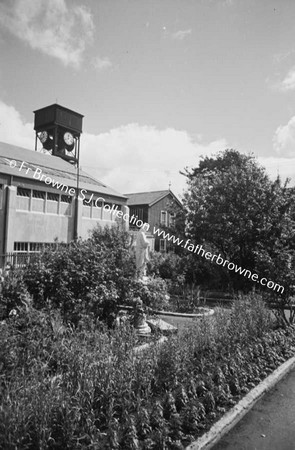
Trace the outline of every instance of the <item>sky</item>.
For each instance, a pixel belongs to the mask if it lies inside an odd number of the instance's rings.
[[[295,183],[295,1],[289,0],[0,0],[0,140],[34,150],[33,111],[56,102],[84,115],[80,165],[87,172],[122,193],[168,189],[169,183],[173,192],[181,197],[186,185],[185,177],[179,173],[186,167],[196,167],[201,156],[211,156],[227,148],[234,148],[241,152],[254,154],[272,177],[291,177],[291,186]]]

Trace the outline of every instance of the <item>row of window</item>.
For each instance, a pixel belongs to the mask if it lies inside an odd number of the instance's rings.
[[[19,253],[36,253],[41,251],[45,249],[46,248],[53,248],[57,245],[54,243],[50,243],[30,242],[14,242],[14,252]]]
[[[103,202],[102,201],[94,200],[89,201],[91,200],[86,198],[84,199],[83,200],[83,204],[84,206],[93,207],[97,207],[99,208],[103,206]]]
[[[107,202],[98,201],[98,199],[91,200],[86,198],[83,201],[83,205],[82,216],[86,218],[99,220],[115,220],[117,211],[121,211],[121,205],[111,203]]]
[[[72,198],[74,197],[67,195],[61,195],[54,193],[47,192],[45,191],[33,190],[17,186],[17,196],[21,197],[34,198],[53,201],[58,202],[59,200],[64,203],[68,203],[68,204],[72,203]]]
[[[90,200],[86,198],[84,199],[83,200],[83,205],[89,207],[99,208],[104,207],[106,211],[107,210],[111,210],[112,209],[117,211],[121,210],[121,205],[113,204],[108,202],[104,202],[95,200]]]
[[[55,248],[57,244],[55,243],[33,242],[14,242],[14,252],[17,253],[35,253],[40,252],[46,248]],[[167,248],[167,243],[165,239],[160,239],[159,246],[159,250],[162,252],[166,252]]]
[[[31,189],[18,186],[17,189],[17,197],[16,210],[28,211],[61,215],[66,215],[70,216],[72,213],[73,196]],[[82,215],[87,218],[111,220],[115,216],[116,212],[121,210],[121,205],[98,201],[98,198],[90,198],[92,197],[83,199],[83,208]]]
[[[48,192],[25,188],[19,186],[17,189],[17,196],[16,209],[22,211],[30,211],[34,212],[51,214],[62,215],[70,216],[72,212],[72,205],[73,197],[68,195],[62,195],[55,193]]]
[[[28,242],[14,242],[14,253],[37,253],[42,251],[47,248],[51,248],[53,249],[55,248],[57,244],[56,243],[52,243]],[[159,251],[164,252],[168,251],[167,250],[167,243],[165,239],[160,239],[159,246]]]
[[[166,212],[168,211],[162,210],[160,214],[160,225],[167,226],[173,226],[175,222],[175,214],[170,213]],[[134,215],[139,220],[145,221],[144,218],[144,209],[142,208],[133,208],[132,206],[131,212],[132,210],[132,215]]]

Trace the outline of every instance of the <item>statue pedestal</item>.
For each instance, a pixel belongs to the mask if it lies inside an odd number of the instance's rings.
[[[151,333],[151,329],[149,326],[146,321],[146,316],[143,309],[142,301],[139,298],[135,306],[134,313],[134,317],[133,321],[134,327],[136,331],[139,336],[149,336]]]
[[[135,326],[136,332],[139,336],[149,336],[151,333],[151,329],[148,324],[144,321],[143,323],[137,326]]]
[[[147,320],[148,325],[150,326],[153,331],[158,331],[164,335],[166,336],[170,335],[175,334],[178,332],[178,328],[177,328],[169,323],[159,318],[151,318]]]

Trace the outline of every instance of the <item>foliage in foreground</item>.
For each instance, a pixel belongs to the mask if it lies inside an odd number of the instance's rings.
[[[23,272],[23,280],[34,301],[34,305],[38,308],[44,308],[49,302],[55,308],[59,308],[64,319],[76,324],[85,314],[107,319],[111,321],[118,299],[123,301],[126,295],[131,278],[135,271],[134,262],[128,248],[128,233],[121,232],[115,228],[107,228],[102,229],[98,227],[92,233],[91,237],[85,241],[81,240],[66,247],[60,247],[55,251],[50,250],[46,251]]]
[[[286,330],[274,329],[270,315],[258,298],[235,302],[231,311],[216,311],[215,317],[202,320],[180,335],[173,337],[161,346],[153,345],[147,353],[134,353],[135,336],[129,327],[113,331],[95,328],[90,319],[75,330],[63,325],[58,313],[53,311],[38,311],[30,306],[19,308],[18,314],[1,323],[0,344],[1,377],[0,446],[8,450],[45,449],[181,449],[205,430],[246,392],[292,354],[292,347],[295,341],[293,327]]]
[[[116,228],[102,228],[97,227],[88,240],[72,243],[68,246],[58,247],[55,251],[47,250],[38,257],[21,273],[16,272],[5,278],[0,295],[0,319],[8,316],[11,310],[21,305],[26,298],[31,297],[35,308],[42,310],[49,306],[60,310],[64,322],[69,322],[76,326],[85,316],[105,321],[111,327],[118,310],[118,306],[123,304],[132,305],[134,300],[139,297],[143,300],[144,304],[154,309],[164,309],[168,304],[167,288],[165,281],[156,277],[152,278],[146,287],[135,279],[135,261],[134,256],[130,251],[130,238],[128,233],[120,231]]]

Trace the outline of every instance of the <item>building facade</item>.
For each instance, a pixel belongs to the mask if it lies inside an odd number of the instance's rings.
[[[98,224],[103,227],[117,224],[121,228],[127,230],[129,225],[128,221],[123,219],[123,215],[128,213],[127,201],[126,197],[84,172],[78,170],[74,165],[59,157],[25,149],[4,143],[0,143],[0,253],[4,254],[14,252],[34,252],[39,250],[42,246],[51,244],[56,241],[67,243],[78,237],[86,238],[91,230]]]
[[[130,216],[134,215],[137,218],[150,225],[148,236],[153,237],[154,242],[153,247],[155,251],[167,252],[169,250],[167,240],[159,238],[158,236],[153,233],[154,228],[162,228],[171,226],[174,224],[176,208],[182,208],[182,205],[178,198],[175,196],[171,190],[161,190],[163,191],[158,191],[124,194],[127,198],[127,204],[130,210]],[[131,230],[136,228],[132,225],[130,225]]]

